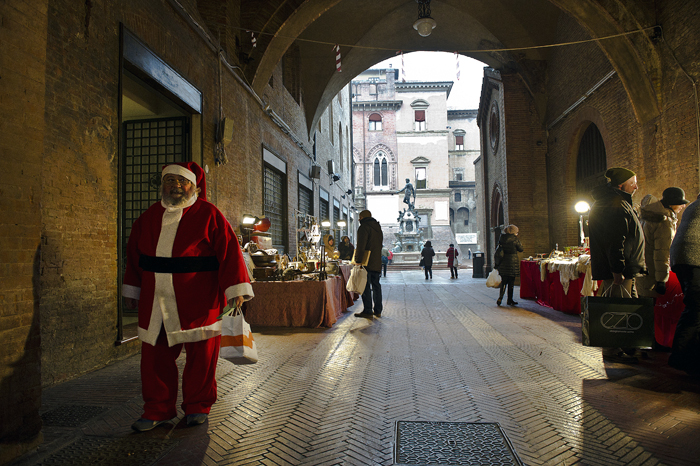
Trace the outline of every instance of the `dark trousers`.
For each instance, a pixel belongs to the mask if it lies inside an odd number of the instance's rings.
[[[432,279],[432,266],[425,266],[424,269],[425,274],[425,278],[428,279],[428,278]]]
[[[382,292],[380,282],[381,272],[369,271],[368,269],[367,274],[367,283],[364,292],[362,293],[363,309],[363,313],[368,313],[381,314],[383,309],[382,302]],[[374,310],[372,309],[374,304]]]
[[[388,264],[386,263],[382,263],[382,268],[383,276],[386,277],[387,267]]]
[[[450,267],[451,275],[452,277],[457,278],[458,278],[458,268],[456,267]]]
[[[501,276],[502,279],[500,287],[499,299],[503,298],[507,286],[508,288],[508,295],[507,299],[509,303],[513,301],[513,289],[516,276]]]
[[[677,325],[672,346],[672,352],[668,361],[669,365],[677,369],[686,371],[691,374],[700,374],[700,267],[687,266],[683,265],[673,267],[684,295],[683,301],[685,306]]]

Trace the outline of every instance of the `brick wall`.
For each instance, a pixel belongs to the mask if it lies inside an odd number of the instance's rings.
[[[0,3],[0,77],[0,209],[2,213],[0,220],[0,339],[3,343],[0,353],[0,410],[2,417],[0,424],[0,463],[4,464],[27,451],[41,441],[39,411],[41,399],[40,360],[40,325],[38,305],[40,292],[38,275],[40,254],[42,189],[41,180],[44,122],[44,100],[46,45],[47,1],[26,2],[17,0],[10,0]]]

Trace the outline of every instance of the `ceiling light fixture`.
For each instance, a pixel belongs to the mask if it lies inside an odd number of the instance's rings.
[[[430,7],[430,0],[415,0],[419,5],[419,18],[413,23],[413,28],[418,31],[419,35],[423,37],[426,37],[430,35],[437,24],[436,24],[435,20],[430,17],[431,12]]]

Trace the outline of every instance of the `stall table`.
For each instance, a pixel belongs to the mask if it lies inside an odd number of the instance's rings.
[[[348,273],[330,277],[323,281],[305,281],[301,280],[257,282],[251,283],[256,297],[246,303],[246,320],[249,324],[263,326],[298,327],[316,328],[323,327],[331,327],[343,313],[354,303],[355,297],[346,290],[346,277],[350,275],[347,267]],[[342,271],[346,266],[341,266]]]
[[[541,279],[541,272],[540,265],[537,261],[523,260],[520,267],[520,298],[525,299],[535,299],[538,304],[571,314],[580,314],[580,307],[581,291],[584,285],[585,273],[578,274],[578,278],[569,281],[566,292],[561,281],[560,270],[552,271],[546,270],[544,280]]]

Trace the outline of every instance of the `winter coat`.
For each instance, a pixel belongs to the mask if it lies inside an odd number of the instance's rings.
[[[433,256],[435,256],[435,252],[431,246],[427,246],[422,249],[421,254],[423,258],[425,268],[426,267],[432,267],[433,261]]]
[[[357,232],[357,243],[355,251],[355,261],[360,263],[366,251],[370,251],[369,261],[366,267],[367,271],[381,272],[382,266],[381,254],[383,242],[383,233],[379,222],[372,217],[367,217],[360,220],[360,226]]]
[[[338,247],[339,255],[341,260],[352,260],[353,255],[354,251],[354,246],[350,243],[346,243],[342,240]]]
[[[446,256],[448,259],[447,264],[448,262],[448,268],[450,268],[454,266],[454,260],[459,254],[457,250],[453,247],[450,247],[446,252]]]
[[[613,279],[613,273],[620,273],[627,279],[642,276],[646,274],[643,231],[637,215],[633,208],[631,194],[627,193],[609,185],[603,185],[593,190],[591,194],[595,202],[591,208],[589,216],[589,230],[592,279],[597,280]]]
[[[515,277],[519,276],[520,264],[518,253],[523,251],[522,245],[517,235],[507,233],[500,235],[499,243],[499,247],[501,247],[504,253],[503,258],[496,266],[501,276],[511,276]]]
[[[697,200],[688,205],[684,211],[681,220],[670,248],[670,264],[673,271],[675,265],[687,265],[695,267],[700,267],[700,194]]]
[[[654,297],[658,295],[651,289],[659,282],[668,282],[670,267],[670,248],[676,232],[677,217],[674,211],[667,208],[653,196],[649,195],[643,199],[640,211],[640,219],[645,239],[645,258],[648,275],[641,277],[637,281],[637,287],[640,295]]]

